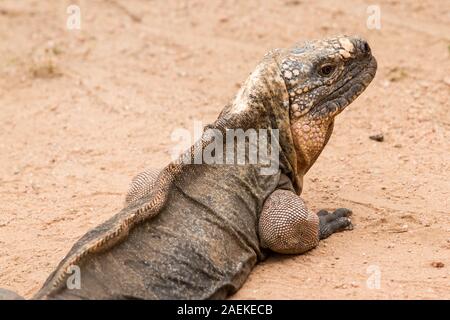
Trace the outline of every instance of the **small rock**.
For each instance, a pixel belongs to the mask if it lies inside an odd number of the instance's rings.
[[[406,224],[404,224],[400,226],[392,229],[391,230],[392,233],[403,233],[408,232],[409,228],[410,227]]]
[[[438,261],[435,261],[431,263],[431,266],[437,268],[442,268],[446,265],[442,262]]]
[[[225,23],[229,21],[229,18],[227,17],[223,17],[219,18],[219,20],[220,23]]]
[[[384,141],[384,135],[382,133],[378,133],[380,134],[377,134],[369,136],[370,139],[375,141],[382,142]]]
[[[286,0],[285,5],[290,6],[297,6],[301,4],[301,1],[297,0],[289,0],[291,1],[287,1]]]

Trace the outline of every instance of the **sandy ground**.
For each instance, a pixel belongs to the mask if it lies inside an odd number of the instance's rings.
[[[121,208],[131,177],[146,168],[162,166],[170,160],[171,134],[176,128],[193,129],[193,121],[211,122],[268,49],[289,46],[297,41],[339,34],[359,34],[368,40],[379,63],[378,75],[364,94],[338,117],[331,141],[305,180],[304,197],[311,209],[349,207],[353,209],[356,228],[351,232],[337,234],[322,242],[317,249],[300,256],[274,256],[258,266],[235,298],[272,298],[321,299],[328,298],[387,299],[450,298],[450,75],[450,1],[377,1],[381,7],[381,30],[370,30],[366,27],[367,5],[357,0],[329,1],[145,1],[72,1],[81,7],[81,30],[67,30],[66,25],[68,1],[26,1],[4,0],[0,5],[0,287],[8,287],[30,298],[75,241],[88,230],[116,213]],[[384,142],[370,140],[369,135],[384,133]]]

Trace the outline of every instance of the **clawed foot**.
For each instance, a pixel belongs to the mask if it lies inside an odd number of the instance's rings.
[[[340,208],[331,213],[325,210],[320,210],[317,214],[319,217],[319,238],[324,239],[328,237],[333,233],[345,230],[352,230],[353,226],[349,217],[353,212],[349,209],[344,208]]]

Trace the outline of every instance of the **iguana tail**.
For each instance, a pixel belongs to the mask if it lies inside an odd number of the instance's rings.
[[[0,300],[24,300],[24,298],[12,291],[5,289],[0,288]]]

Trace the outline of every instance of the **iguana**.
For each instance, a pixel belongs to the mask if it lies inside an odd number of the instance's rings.
[[[317,214],[308,210],[300,195],[303,188],[303,178],[328,142],[333,129],[334,118],[366,88],[375,76],[377,64],[366,41],[357,37],[339,36],[333,38],[311,41],[285,49],[276,49],[268,53],[248,78],[232,101],[224,108],[215,122],[205,127],[202,137],[177,160],[170,163],[159,172],[147,171],[137,176],[133,181],[123,210],[84,235],[72,248],[33,298],[44,299],[222,299],[237,291],[243,284],[254,266],[271,251],[286,254],[300,254],[316,247],[321,240],[338,231],[351,228],[350,209],[340,208],[331,213],[321,209]],[[263,141],[262,136],[257,137],[257,145],[270,149],[270,155],[276,154],[277,170],[262,175],[262,169],[267,168],[267,163],[250,163],[250,156],[246,152],[244,162],[232,159],[231,163],[196,163],[196,159],[205,153],[211,145],[222,147],[231,141],[218,142],[218,134],[225,136],[233,130],[268,132],[269,139]],[[81,288],[69,289],[67,282],[75,267],[79,267]],[[0,291],[2,297],[15,297],[10,291]],[[249,149],[253,145],[245,138],[244,148]],[[232,136],[234,152],[239,147]],[[217,156],[221,149],[215,148],[211,154]]]

